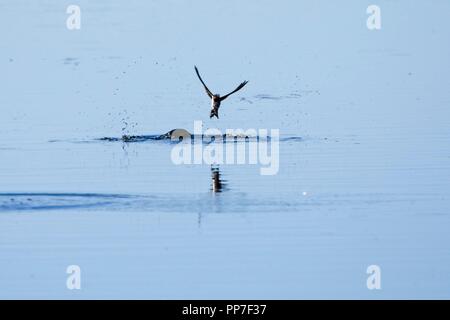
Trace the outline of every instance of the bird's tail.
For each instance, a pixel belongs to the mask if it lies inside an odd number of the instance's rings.
[[[218,119],[219,119],[218,110],[216,109],[212,109],[210,113],[210,118],[214,117],[214,116]]]

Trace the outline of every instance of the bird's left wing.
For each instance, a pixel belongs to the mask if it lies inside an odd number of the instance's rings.
[[[199,79],[203,85],[206,91],[206,92],[211,99],[213,95],[212,92],[211,92],[203,81],[196,66],[194,66],[196,73]]]

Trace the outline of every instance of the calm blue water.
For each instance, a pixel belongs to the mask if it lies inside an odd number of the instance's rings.
[[[34,1],[1,1],[0,6],[0,85],[0,298],[154,298],[290,299],[309,298],[450,298],[450,108],[450,43],[449,2],[378,1],[382,14],[382,30],[370,32],[366,27],[368,2],[291,1],[271,2],[222,1],[186,3],[179,1],[76,1],[82,11],[81,30],[70,31],[66,28],[68,2]],[[280,129],[279,172],[273,176],[260,175],[260,165],[174,165],[170,157],[174,142],[155,139],[120,140],[123,135],[157,137],[177,127],[193,131],[194,120],[202,120],[205,128]],[[211,90],[226,94],[244,80],[250,80],[246,87],[222,103],[219,120],[209,118],[210,103],[194,72],[195,63]],[[382,290],[368,290],[366,268],[374,263],[382,268]],[[81,290],[66,289],[66,267],[75,264],[81,267]]]

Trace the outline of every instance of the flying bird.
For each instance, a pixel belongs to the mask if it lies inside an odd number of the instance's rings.
[[[219,118],[218,111],[220,107],[221,103],[221,101],[225,100],[227,97],[243,88],[248,82],[249,81],[245,81],[240,84],[239,85],[236,89],[226,95],[222,96],[219,95],[221,94],[213,94],[208,88],[202,79],[196,66],[194,66],[195,68],[196,73],[199,79],[203,85],[205,90],[206,90],[207,95],[211,98],[211,105],[210,118],[214,117],[214,115],[217,119]]]

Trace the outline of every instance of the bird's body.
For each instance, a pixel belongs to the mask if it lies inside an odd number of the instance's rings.
[[[220,107],[221,104],[220,95],[216,94],[211,97],[211,107],[210,118],[214,117],[215,115],[218,119],[218,111]]]
[[[214,117],[219,118],[218,113],[221,103],[221,101],[225,100],[227,97],[241,89],[249,82],[245,81],[240,84],[237,88],[230,93],[224,96],[220,96],[219,94],[214,94],[211,92],[203,81],[196,66],[195,65],[195,70],[199,79],[203,85],[205,90],[206,90],[207,95],[211,98],[211,105],[210,118]]]

